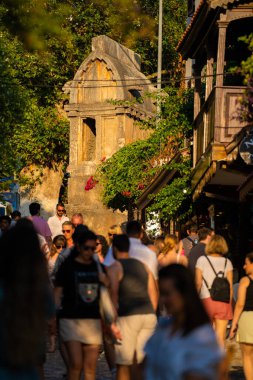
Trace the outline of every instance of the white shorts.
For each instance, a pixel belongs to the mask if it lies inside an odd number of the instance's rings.
[[[61,338],[64,342],[71,341],[76,341],[80,342],[84,344],[97,345],[102,345],[102,332],[101,323],[100,319],[60,319],[60,334]]]
[[[121,344],[115,344],[116,364],[123,365],[131,365],[133,364],[135,353],[137,363],[141,363],[143,360],[145,355],[143,350],[146,343],[154,331],[157,323],[157,318],[155,314],[149,314],[145,315],[135,315],[122,317],[118,317],[117,324],[121,332],[122,340]]]
[[[253,344],[253,311],[243,311],[241,315],[238,323],[237,340],[238,342],[243,343],[249,344]]]

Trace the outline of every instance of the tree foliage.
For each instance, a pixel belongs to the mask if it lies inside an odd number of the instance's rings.
[[[239,118],[244,121],[251,123],[253,122],[253,32],[251,35],[243,37],[241,40],[246,43],[251,54],[246,60],[241,63],[241,67],[239,69],[240,74],[244,77],[244,82],[246,86],[246,91],[244,97],[240,100]]]
[[[78,0],[71,1],[66,2],[72,6],[71,17],[68,23],[74,35],[74,39],[81,53],[87,54],[90,50],[91,42],[91,38],[99,34],[105,34],[139,53],[142,58],[142,69],[144,73],[148,75],[156,73],[157,69],[158,37],[158,22],[159,0],[139,0],[135,1],[131,0],[86,0],[85,2]],[[187,4],[184,0],[164,0],[163,4],[164,8],[163,27],[163,69],[173,76],[179,60],[179,56],[175,49],[180,38],[186,26]]]
[[[32,0],[1,0],[0,4],[1,10],[1,23],[11,36],[17,37],[23,44],[25,48],[31,51],[36,50],[44,51],[47,45],[47,41],[49,37],[57,37],[63,44],[70,38],[70,34],[66,30],[61,27],[64,20],[69,15],[70,8],[63,4],[58,4],[53,0],[46,1],[42,0],[30,1]]]
[[[39,92],[39,87],[35,86],[36,81],[39,85],[39,78],[48,73],[49,69],[48,63],[43,63],[37,66],[38,61],[38,57],[25,51],[21,42],[16,39],[12,40],[8,32],[2,32],[0,43],[0,67],[1,73],[0,90],[0,104],[1,108],[0,121],[1,138],[0,143],[1,150],[0,173],[1,177],[11,176],[18,173],[25,166],[33,164],[49,167],[66,160],[68,155],[68,122],[62,117],[53,104],[54,94],[50,93],[43,95],[43,91]]]
[[[144,190],[159,172],[165,168],[173,169],[177,169],[179,174],[176,179],[156,196],[150,195],[153,200],[150,211],[157,211],[163,208],[162,216],[165,220],[178,213],[182,210],[182,213],[187,212],[181,206],[186,205],[185,199],[189,196],[189,192],[182,191],[189,188],[190,162],[189,157],[182,160],[180,164],[173,164],[170,162],[176,153],[178,153],[184,146],[185,139],[189,139],[191,133],[192,107],[192,95],[191,91],[182,92],[177,89],[171,88],[167,90],[168,96],[162,97],[162,117],[158,120],[154,118],[141,123],[143,128],[147,128],[152,131],[150,135],[147,139],[135,142],[124,147],[109,159],[102,163],[98,171],[97,176],[104,186],[104,191],[103,198],[105,205],[115,210],[118,209],[122,211],[128,210],[130,205],[133,206]]]
[[[17,175],[23,168],[33,164],[44,167],[56,166],[61,163],[68,163],[68,121],[64,118],[63,103],[66,99],[62,91],[63,85],[72,78],[77,69],[91,50],[91,40],[94,36],[105,34],[135,50],[142,55],[144,73],[149,74],[156,72],[157,58],[157,43],[158,1],[144,0],[36,0],[0,0],[0,131],[1,135],[0,146],[1,152],[0,177]],[[186,3],[182,0],[164,0],[164,69],[171,70],[177,65],[178,59],[175,47],[185,25]],[[154,150],[155,136],[151,141],[135,143],[141,147],[143,143],[149,145],[142,148],[152,158],[155,154]]]

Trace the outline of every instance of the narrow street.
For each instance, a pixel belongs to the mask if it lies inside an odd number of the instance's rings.
[[[231,366],[230,379],[233,380],[245,380],[245,379],[242,368],[242,362],[240,349],[238,344],[234,342],[230,342],[228,343],[234,350],[234,354]]]
[[[47,359],[45,367],[44,366],[45,372],[45,380],[58,380],[67,379],[64,376],[66,373],[63,362],[60,355],[59,351],[58,350],[54,353],[47,354]],[[104,353],[102,353],[99,358],[99,361],[97,369],[97,379],[100,380],[111,380],[111,376],[107,364],[105,360]]]
[[[55,353],[47,355],[47,361],[45,367],[45,380],[63,380],[64,370],[64,366],[58,350]],[[233,342],[228,344],[233,347],[235,351],[234,356],[231,367],[230,380],[245,380],[242,369],[241,358],[239,347],[236,343]],[[97,373],[97,380],[111,380],[111,376],[103,353],[100,355]]]

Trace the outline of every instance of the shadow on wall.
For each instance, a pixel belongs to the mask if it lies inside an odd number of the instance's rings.
[[[39,201],[38,199],[34,199],[31,201],[24,201],[21,206],[20,208],[21,216],[24,217],[30,217],[29,206],[32,202],[36,202],[40,203],[41,207],[40,215],[44,220],[48,220],[49,217],[55,214],[55,210],[51,211],[53,212],[48,212],[48,211],[44,209],[43,205]]]
[[[47,168],[43,170],[43,175],[40,182],[34,186],[29,186],[21,187],[20,192],[20,211],[23,216],[30,216],[29,207],[30,203],[34,202],[38,202],[41,206],[41,216],[46,220],[55,213],[55,208],[59,198],[59,194],[62,182],[63,174],[62,169],[60,166],[57,171]]]

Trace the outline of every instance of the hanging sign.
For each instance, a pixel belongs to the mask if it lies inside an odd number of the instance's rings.
[[[253,165],[253,135],[251,134],[250,134],[243,139],[240,146],[239,151],[241,157],[244,161],[245,163],[249,165]]]

